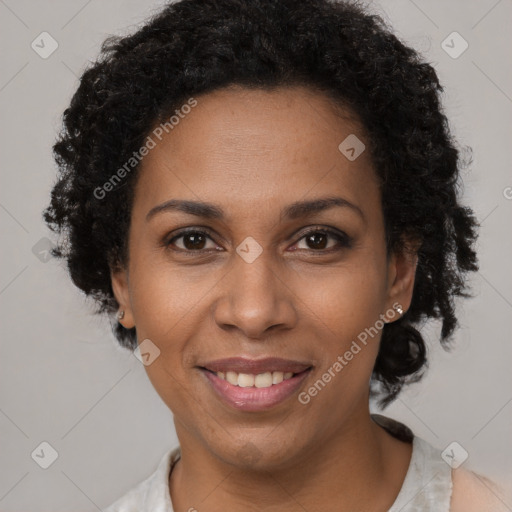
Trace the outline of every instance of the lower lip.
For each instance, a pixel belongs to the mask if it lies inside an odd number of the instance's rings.
[[[266,388],[246,387],[235,386],[220,378],[215,374],[207,370],[201,368],[202,373],[204,374],[212,386],[215,392],[229,405],[239,410],[249,412],[255,412],[267,410],[279,404],[294,394],[300,386],[311,370],[309,369],[295,375],[294,376],[279,383]]]

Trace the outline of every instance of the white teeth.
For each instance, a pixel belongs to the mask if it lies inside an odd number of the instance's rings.
[[[254,382],[256,388],[263,388],[270,387],[272,384],[272,373],[270,372],[265,372],[267,373],[259,374],[255,377]]]
[[[238,375],[236,372],[228,371],[226,374],[226,379],[230,384],[234,385],[238,385]],[[221,379],[222,372],[217,372],[217,377],[218,375]]]
[[[233,385],[236,385],[240,387],[247,387],[266,388],[280,383],[284,380],[290,379],[293,375],[292,371],[284,373],[279,371],[271,372],[267,372],[257,375],[241,373],[238,373],[231,371],[225,372],[216,372],[217,376]]]
[[[282,382],[284,378],[284,376],[283,372],[273,372],[272,375],[272,384],[278,384]]]
[[[254,386],[255,379],[254,375],[242,373],[238,374],[238,386],[243,387],[250,387]]]

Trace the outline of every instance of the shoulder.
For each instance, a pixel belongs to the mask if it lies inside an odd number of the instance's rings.
[[[487,478],[475,472],[462,468],[452,470],[452,495],[450,508],[450,512],[506,512],[510,510],[501,499],[502,491],[497,485]]]
[[[168,482],[170,472],[173,466],[180,456],[180,448],[178,447],[173,449],[166,451],[160,460],[156,469],[152,474],[132,488],[129,491],[106,508],[103,512],[147,512],[145,511],[158,512],[163,511],[172,512],[172,506],[170,498]]]
[[[512,488],[506,491],[486,477],[478,473],[462,467],[453,470],[442,458],[441,451],[426,441],[414,435],[407,427],[393,419],[378,415],[372,415],[372,419],[382,426],[392,435],[402,440],[409,440],[413,438],[414,447],[409,468],[399,495],[394,505],[389,512],[395,512],[409,510],[459,512],[511,512],[511,508],[507,504],[512,496]]]
[[[153,477],[149,477],[149,478],[139,483],[118,499],[107,507],[103,512],[139,512],[144,504],[144,498],[147,494],[151,484]]]

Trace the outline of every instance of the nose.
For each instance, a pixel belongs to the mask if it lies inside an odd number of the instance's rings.
[[[232,267],[219,284],[220,295],[214,305],[214,315],[215,321],[219,327],[225,330],[239,330],[247,339],[260,340],[267,336],[270,330],[276,332],[280,329],[288,330],[294,327],[297,322],[297,313],[294,303],[296,296],[286,278],[269,259],[264,256],[265,251],[254,262],[248,263],[236,255]]]

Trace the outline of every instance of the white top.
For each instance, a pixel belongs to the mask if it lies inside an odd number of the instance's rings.
[[[441,451],[435,448],[423,439],[413,436],[411,431],[401,423],[379,415],[372,415],[373,419],[396,437],[404,439],[412,439],[413,448],[410,464],[400,491],[394,503],[388,512],[449,512],[452,489],[451,467],[441,457]],[[122,497],[109,506],[104,512],[174,512],[169,491],[169,480],[170,472],[175,463],[180,457],[180,448],[178,447],[167,451],[161,459],[155,472],[146,479],[138,484]]]

